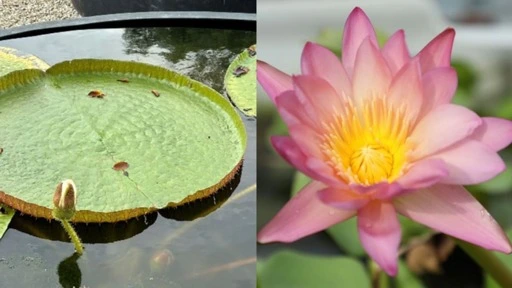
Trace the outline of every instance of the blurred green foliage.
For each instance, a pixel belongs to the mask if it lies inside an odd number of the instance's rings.
[[[367,288],[371,287],[369,276],[360,262],[348,257],[339,256],[331,257],[311,255],[286,250],[282,250],[269,258],[268,260],[258,263],[257,269],[258,279],[258,287],[265,288],[306,288],[329,287],[348,287]]]
[[[497,257],[511,270],[512,270],[512,255],[509,255],[497,252],[494,252]],[[485,274],[485,287],[488,288],[503,288],[497,283],[493,279],[489,274]],[[512,229],[509,229],[507,233],[508,238],[512,240]]]

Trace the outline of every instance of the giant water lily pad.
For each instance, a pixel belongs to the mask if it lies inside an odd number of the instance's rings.
[[[0,47],[0,76],[2,76],[13,71],[24,69],[28,69],[32,68],[46,70],[49,66],[45,62],[35,56],[28,54],[22,52],[11,48],[5,47]]]
[[[38,70],[17,71],[0,78],[0,145],[4,150],[0,157],[0,201],[24,213],[39,217],[51,218],[53,192],[58,182],[64,179],[73,179],[78,189],[77,213],[73,220],[77,222],[113,222],[123,220],[169,206],[175,206],[208,196],[227,183],[239,169],[246,146],[246,132],[240,117],[227,100],[212,89],[177,73],[161,68],[140,63],[105,60],[82,59],[55,64],[45,72]],[[127,165],[115,165],[123,160]],[[100,98],[93,94],[105,94]]]
[[[245,50],[235,58],[235,59],[230,65],[226,72],[224,81],[226,90],[233,103],[247,116],[256,116],[256,48],[256,44]]]

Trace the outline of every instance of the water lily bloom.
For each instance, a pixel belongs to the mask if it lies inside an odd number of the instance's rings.
[[[455,34],[454,29],[447,29],[436,37],[413,58],[409,54],[402,29],[394,33],[382,48],[378,46],[374,29],[370,21],[361,9],[355,8],[348,18],[344,29],[341,59],[324,47],[311,43],[305,45],[301,60],[302,75],[290,76],[264,62],[258,62],[258,81],[274,103],[289,129],[290,136],[272,136],[271,142],[276,151],[292,165],[312,179],[258,234],[258,242],[291,242],[356,216],[360,242],[371,258],[390,275],[396,275],[401,231],[397,213],[444,233],[488,249],[508,253],[512,252],[511,244],[500,227],[483,207],[462,185],[477,184],[493,178],[506,168],[497,152],[512,143],[512,122],[503,119],[479,116],[467,108],[450,103],[457,86],[457,74],[450,64],[452,46]]]

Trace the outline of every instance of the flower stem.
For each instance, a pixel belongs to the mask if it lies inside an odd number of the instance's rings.
[[[83,246],[79,237],[76,232],[72,226],[67,220],[59,219],[63,227],[68,234],[75,247],[75,249],[78,255],[82,255],[83,253]]]
[[[512,287],[512,273],[499,258],[494,255],[494,252],[484,249],[461,240],[455,239],[460,248],[464,250],[472,259],[476,261],[479,266],[486,272],[490,274],[493,279],[503,287]]]

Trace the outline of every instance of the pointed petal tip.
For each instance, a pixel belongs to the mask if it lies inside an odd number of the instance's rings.
[[[363,9],[358,6],[356,6],[351,12],[349,15],[349,17],[352,15],[359,15],[364,14],[362,15],[366,16],[366,14],[363,10]]]
[[[398,268],[396,263],[394,264],[386,265],[385,267],[381,267],[382,270],[388,274],[388,275],[393,277],[397,275],[398,271]]]
[[[276,239],[276,237],[267,231],[266,227],[264,227],[257,235],[257,242],[261,244],[266,244],[274,242],[278,242],[280,241]],[[285,241],[281,241],[279,242],[283,242]]]
[[[275,103],[275,98],[280,94],[285,91],[293,89],[291,82],[291,77],[287,74],[267,63],[258,59],[256,72],[257,76],[257,80],[273,102]]]

